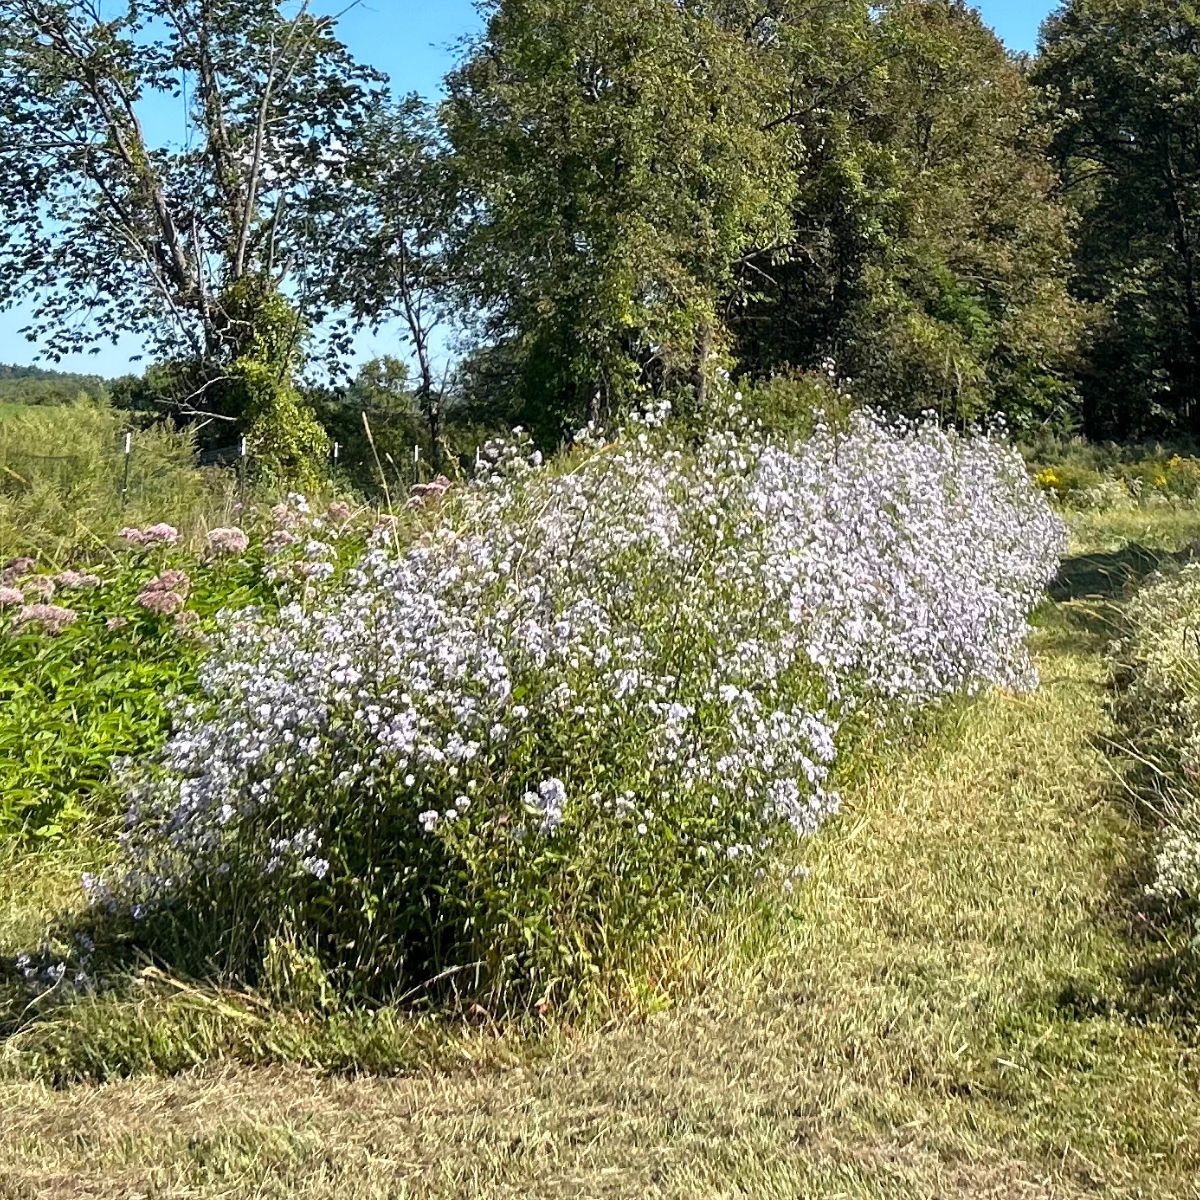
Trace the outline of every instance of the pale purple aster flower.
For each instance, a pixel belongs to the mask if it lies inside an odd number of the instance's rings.
[[[323,880],[326,876],[330,868],[329,860],[319,857],[312,856],[303,860],[302,866],[307,872],[319,880]]]

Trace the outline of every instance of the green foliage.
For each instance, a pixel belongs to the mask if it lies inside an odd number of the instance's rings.
[[[100,586],[82,591],[60,590],[54,601],[79,613],[77,621],[52,635],[34,624],[18,629],[12,606],[0,610],[0,838],[16,836],[39,839],[58,837],[79,823],[117,814],[124,795],[110,773],[115,760],[146,754],[160,743],[170,727],[172,705],[196,687],[195,671],[205,649],[202,634],[220,609],[260,602],[274,594],[264,584],[260,560],[197,564],[191,555],[158,552],[149,555],[121,556],[110,566],[100,568]],[[135,602],[140,589],[168,564],[188,567],[191,584],[187,612],[196,614],[200,624],[179,625],[174,617],[157,615]]]
[[[461,297],[455,274],[462,265],[455,253],[464,216],[460,162],[449,152],[434,109],[416,96],[410,96],[387,109],[370,132],[371,151],[353,164],[361,203],[346,210],[345,218],[359,233],[352,243],[344,243],[328,268],[336,280],[331,299],[374,327],[392,317],[404,327],[416,367],[414,402],[427,429],[428,459],[435,471],[441,471],[444,443],[445,376],[437,378],[432,340],[435,329],[449,320],[456,296]]]
[[[426,462],[432,461],[427,429],[420,412],[407,364],[389,355],[363,363],[354,380],[343,390],[323,389],[311,395],[316,414],[330,441],[338,443],[338,478],[365,495],[381,495],[380,470],[390,491],[395,483],[398,496],[405,494],[413,479],[407,473],[412,464],[413,446],[419,446]]]
[[[812,369],[829,357],[864,400],[886,409],[915,413],[927,408],[961,421],[1003,411],[1015,425],[1062,418],[1074,405],[1068,370],[1080,316],[1066,293],[1065,264],[1070,245],[1068,222],[1036,127],[1034,97],[1021,70],[976,13],[955,0],[896,0],[871,13],[864,4],[819,4],[815,28],[809,6],[784,7],[780,36],[771,51],[792,96],[815,93],[829,99],[795,115],[801,126],[794,167],[800,176],[788,250],[755,259],[757,291],[734,317],[735,353],[743,371],[757,375],[790,368]]]
[[[106,383],[98,376],[56,371],[33,367],[0,364],[0,404],[60,405],[72,403],[82,398],[101,399],[106,395]]]
[[[1068,508],[1106,510],[1177,507],[1186,512],[1200,499],[1200,458],[1195,456],[1194,447],[1103,443],[1093,443],[1077,438],[1066,441],[1046,437],[1027,446],[1024,452],[1040,486]]]
[[[297,312],[266,277],[247,275],[227,289],[221,304],[236,335],[237,351],[219,391],[227,407],[238,414],[257,464],[270,480],[294,482],[295,486],[313,488],[321,477],[330,449],[329,439],[309,404],[302,397],[294,379],[301,365],[307,331]]]
[[[793,184],[785,168],[783,128],[771,132],[761,98],[775,86],[745,40],[708,17],[701,6],[665,4],[657,0],[610,0],[583,6],[565,0],[501,1],[491,12],[486,30],[463,64],[450,75],[443,119],[473,216],[460,240],[469,296],[481,308],[485,336],[504,347],[525,418],[551,442],[586,419],[617,411],[639,391],[665,379],[703,377],[718,325],[718,302],[735,286],[734,263],[752,246],[775,240],[786,226],[787,200]]]
[[[333,33],[334,19],[267,0],[160,0],[153,4],[126,2],[103,12],[87,0],[0,0],[0,210],[5,216],[0,248],[0,305],[33,300],[27,332],[53,356],[79,351],[122,332],[142,338],[158,358],[228,366],[238,339],[219,300],[245,276],[268,275],[316,312],[323,302],[327,263],[336,243],[358,231],[343,219],[353,183],[347,164],[369,151],[365,134],[378,110],[381,75],[356,63]],[[148,116],[163,103],[179,110],[187,135],[161,145],[147,140]],[[178,107],[181,80],[186,81],[187,103]]]
[[[198,692],[197,672],[221,613],[251,608],[267,612],[303,591],[309,546],[286,531],[298,515],[286,502],[265,513],[255,507],[242,514],[244,529],[220,528],[195,545],[177,539],[177,530],[156,521],[159,539],[140,546],[128,536],[91,548],[94,560],[85,571],[58,572],[46,560],[9,563],[0,579],[32,603],[54,583],[50,601],[73,616],[58,629],[37,620],[22,621],[19,601],[0,601],[0,838],[55,839],[80,822],[113,816],[126,798],[125,784],[110,774],[115,760],[143,758],[161,744],[172,724],[176,703]],[[370,521],[371,509],[357,514],[344,504],[317,518],[311,533],[326,540],[322,549],[333,576],[362,553],[360,514]],[[154,588],[174,593],[170,605],[156,607]]]
[[[757,423],[770,434],[787,438],[809,438],[820,425],[842,427],[857,404],[829,373],[813,372],[773,376],[760,382],[745,384],[740,393],[738,403],[749,420]]]
[[[1122,437],[1194,432],[1200,428],[1200,140],[1200,10],[1193,0],[1068,0],[1046,25],[1035,77],[1045,91],[1056,156],[1081,223],[1075,254],[1075,290],[1094,310],[1083,371],[1086,421],[1091,434]]]

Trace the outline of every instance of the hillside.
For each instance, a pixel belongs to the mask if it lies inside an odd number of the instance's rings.
[[[102,396],[106,389],[105,381],[100,376],[69,372],[63,372],[45,368],[12,364],[0,364],[0,407],[27,404],[59,404],[72,402],[81,394],[96,398]]]

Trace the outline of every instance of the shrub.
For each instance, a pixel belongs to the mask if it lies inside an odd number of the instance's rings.
[[[760,381],[743,384],[740,394],[740,405],[748,417],[760,423],[763,428],[788,438],[808,438],[817,428],[831,424],[843,426],[854,408],[853,399],[843,383],[839,381],[834,363],[827,361],[820,372],[782,374]]]
[[[259,986],[296,974],[350,999],[383,1000],[439,978],[480,995],[567,1004],[656,933],[677,905],[715,902],[731,884],[787,862],[782,850],[837,809],[832,771],[856,729],[989,684],[1029,686],[1025,615],[1055,567],[1064,534],[1013,453],[985,437],[960,438],[930,426],[889,428],[858,416],[844,436],[820,429],[808,443],[781,448],[723,433],[686,453],[649,427],[546,468],[528,447],[493,448],[488,477],[458,495],[407,552],[379,542],[345,584],[271,614],[235,613],[200,674],[205,698],[185,708],[156,770],[134,782],[121,868],[93,889],[97,909],[130,921],[135,938],[183,967]]]
[[[1191,454],[1167,450],[1160,445],[1119,446],[1107,443],[1089,443],[1080,439],[1060,440],[1047,437],[1033,442],[1025,449],[1039,486],[1067,508],[1082,510],[1128,509],[1192,503],[1200,496],[1200,460]]]

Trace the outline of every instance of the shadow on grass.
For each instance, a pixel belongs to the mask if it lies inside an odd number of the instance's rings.
[[[1134,542],[1116,551],[1082,554],[1065,559],[1047,591],[1052,600],[1061,602],[1119,600],[1164,565],[1185,563],[1194,560],[1200,548],[1193,544],[1177,552],[1154,550]]]

